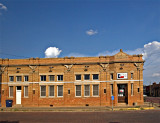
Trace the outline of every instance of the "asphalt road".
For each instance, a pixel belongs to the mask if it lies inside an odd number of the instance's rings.
[[[139,123],[160,123],[160,110],[143,110],[139,111],[120,111],[96,112],[0,112],[0,123],[30,123],[28,122],[39,123],[57,122],[66,123],[105,123],[134,123],[132,122]]]

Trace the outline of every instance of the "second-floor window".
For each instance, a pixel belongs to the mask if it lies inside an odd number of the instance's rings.
[[[90,80],[90,75],[89,74],[85,74],[84,76],[84,80]]]
[[[76,80],[81,80],[81,75],[76,75]]]
[[[41,81],[46,81],[46,75],[41,75]]]
[[[63,75],[57,75],[57,81],[63,81]]]
[[[93,80],[98,80],[99,79],[99,75],[97,74],[93,74]]]
[[[55,81],[55,76],[53,75],[49,75],[49,81]]]
[[[22,77],[21,76],[17,76],[16,79],[18,81],[22,81]]]
[[[14,76],[9,76],[9,81],[12,82],[14,81]]]
[[[24,81],[26,81],[24,82],[29,81],[29,77],[28,76],[24,76]]]

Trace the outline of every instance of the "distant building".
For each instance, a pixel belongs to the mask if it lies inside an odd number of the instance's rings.
[[[86,57],[75,57],[53,58],[40,58],[18,59],[0,59],[0,79],[1,99],[1,103],[2,107],[6,107],[6,100],[13,100],[13,106],[20,105],[24,107],[35,107],[70,106],[112,106],[111,96],[115,96],[113,102],[115,106],[117,106],[122,103],[125,103],[130,106],[134,104],[138,104],[139,105],[143,104],[143,62],[142,55],[129,55],[120,50],[121,51],[113,56]]]

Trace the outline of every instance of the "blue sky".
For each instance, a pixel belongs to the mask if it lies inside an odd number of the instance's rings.
[[[130,51],[136,53],[137,49],[144,48],[144,45],[154,41],[160,41],[160,0],[0,0],[0,58],[24,58],[17,56],[32,57],[36,57],[45,58],[45,50],[49,47],[53,47],[60,48],[57,50],[61,50],[58,57],[71,56],[96,56],[101,54],[104,55],[108,53],[110,54],[115,52],[122,48],[125,52]],[[7,9],[1,7],[3,4]],[[11,55],[4,55],[6,54],[13,54]]]

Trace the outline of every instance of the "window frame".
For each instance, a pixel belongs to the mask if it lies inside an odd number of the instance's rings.
[[[57,81],[63,81],[63,75],[57,75]],[[62,80],[60,80],[58,79],[59,76],[62,76]],[[61,77],[60,77],[61,78]]]
[[[55,75],[49,75],[49,80],[50,82],[54,82],[55,81]],[[51,80],[51,76],[53,76],[54,78],[54,80]]]
[[[110,86],[111,96],[113,96],[113,84],[110,84]]]
[[[13,98],[14,97],[14,87],[12,86],[9,86],[9,98]],[[13,96],[11,96],[11,87],[13,88],[12,94]]]
[[[99,84],[94,84],[92,85],[92,95],[94,97],[99,97]],[[98,86],[98,95],[94,95],[94,87],[93,86],[97,86],[96,85]]]
[[[30,76],[26,75],[24,77],[24,82],[27,82],[29,81],[29,77]],[[26,76],[28,80],[26,81]]]
[[[82,95],[82,89],[82,85],[75,85],[75,97],[81,97]],[[79,86],[81,87],[80,91],[79,89],[78,92],[79,90],[81,95],[79,96],[77,96],[77,90],[77,86]]]
[[[25,98],[28,98],[28,93],[27,93],[27,96],[25,95],[25,92],[26,92],[26,87],[27,87],[28,90],[27,91],[28,92],[29,89],[28,89],[28,86],[24,86],[24,96]]]
[[[55,97],[55,86],[54,85],[50,85],[47,87],[49,87],[48,91],[49,89],[48,93],[48,96],[51,97]],[[51,96],[50,93],[51,90],[50,89],[51,86],[53,86],[54,90],[53,89],[53,94],[54,96]]]
[[[84,85],[84,97],[90,97],[90,85]],[[86,90],[86,86],[89,86],[89,90],[87,91],[89,91],[89,95],[85,95]]]
[[[57,92],[57,97],[63,97],[63,85],[57,85]],[[62,86],[62,96],[60,96],[58,95],[59,93],[58,94],[59,88],[59,86]]]
[[[9,82],[14,82],[14,76],[9,76],[9,81]],[[13,81],[11,81],[11,79],[10,78],[13,77]]]
[[[92,79],[95,80],[99,80],[99,74],[92,74]],[[98,79],[94,79],[94,75],[98,75]]]
[[[85,81],[89,81],[90,79],[90,74],[85,74],[84,75],[84,79]],[[85,76],[88,75],[89,75],[89,79],[85,79]]]
[[[81,74],[77,74],[75,76],[75,80],[78,81],[81,81],[82,80],[82,75]],[[80,75],[81,80],[80,78],[80,80],[77,80],[77,76],[79,76]]]
[[[46,85],[41,85],[40,88],[40,97],[42,97],[42,98],[46,97]],[[42,87],[45,87],[45,96],[42,96]]]
[[[110,73],[110,80],[113,80],[114,78],[114,77],[113,73]]]
[[[131,79],[134,79],[134,76],[133,75],[135,74],[131,73]]]
[[[16,82],[22,82],[22,76],[17,76],[16,77]],[[18,78],[20,77],[21,81],[18,81]]]
[[[40,80],[41,82],[45,82],[46,80],[46,76],[47,75],[40,75]],[[44,78],[45,76],[45,79],[43,78],[43,81],[42,78],[43,76]]]

